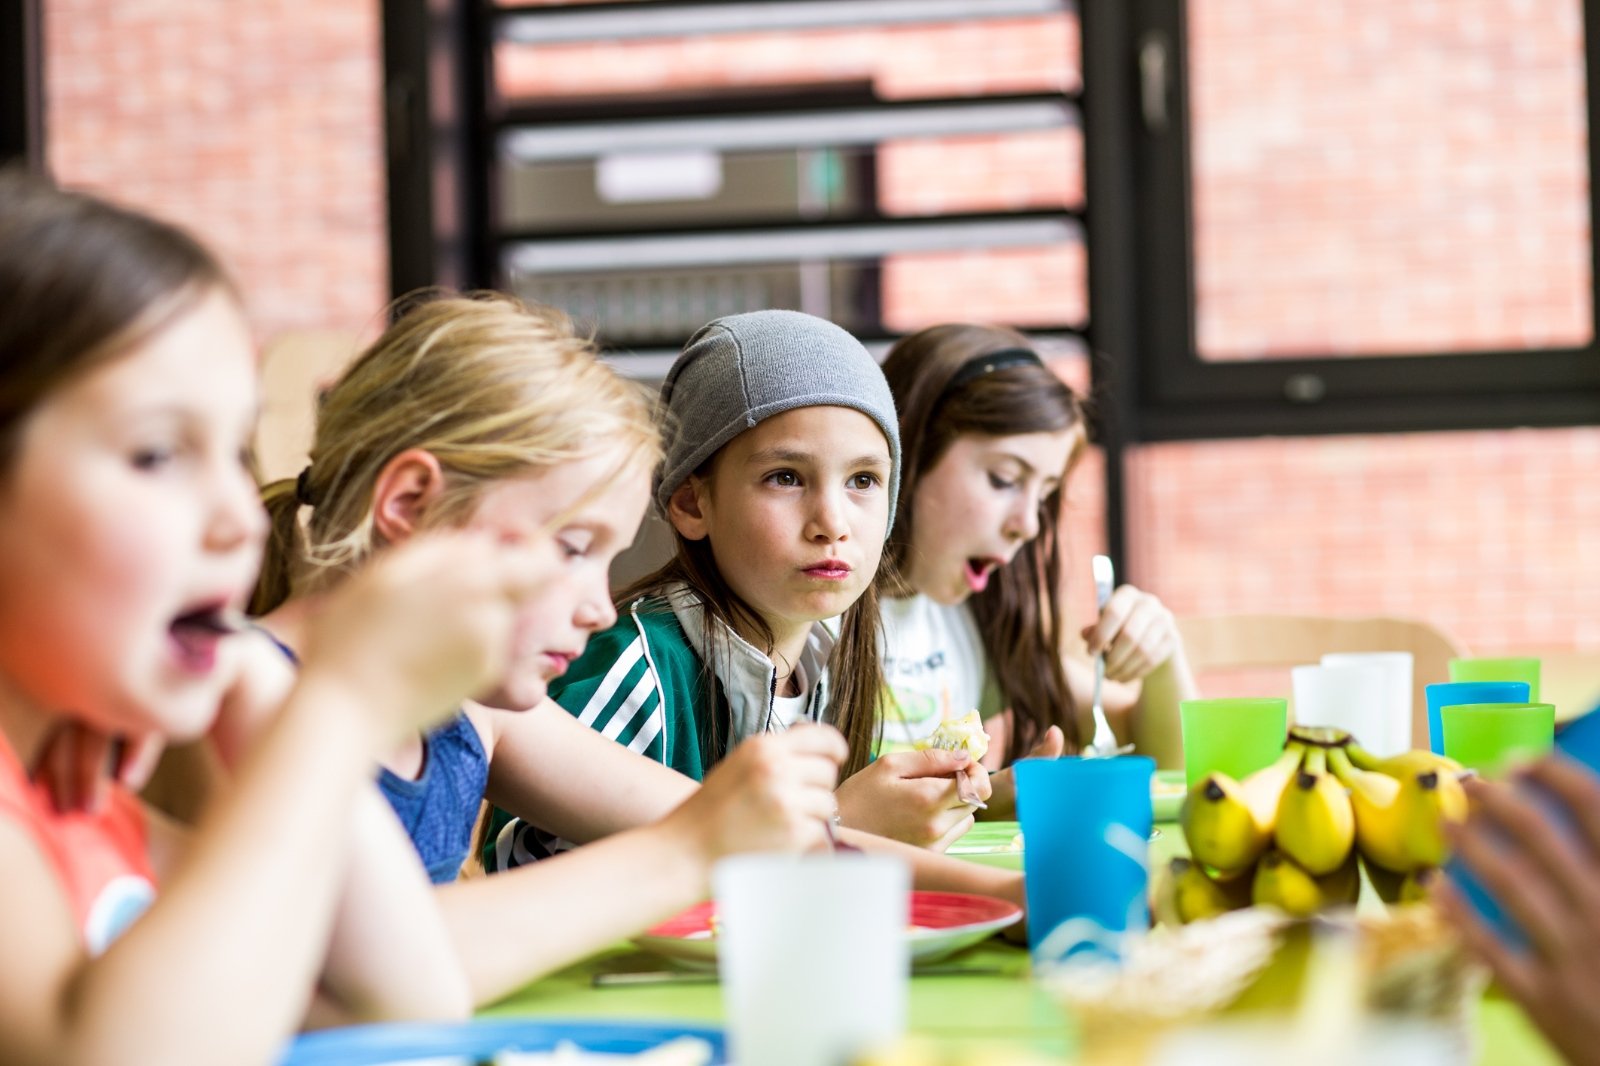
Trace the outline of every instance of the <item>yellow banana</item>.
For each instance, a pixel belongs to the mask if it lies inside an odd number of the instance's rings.
[[[1398,804],[1402,784],[1394,777],[1354,768],[1344,750],[1332,750],[1328,756],[1329,767],[1340,782],[1350,789],[1350,798],[1356,822],[1356,843],[1369,862],[1398,873],[1409,872],[1411,862],[1405,843],[1405,827]]]
[[[1345,749],[1352,764],[1361,770],[1381,773],[1397,778],[1401,778],[1432,770],[1454,774],[1462,773],[1463,767],[1458,762],[1446,756],[1424,749],[1409,750],[1396,755],[1381,759],[1364,750],[1354,743],[1349,743]]]
[[[1333,873],[1346,863],[1355,840],[1356,824],[1351,802],[1342,784],[1327,771],[1327,751],[1319,746],[1306,749],[1300,771],[1282,793],[1276,818],[1275,837],[1277,847],[1312,875],[1319,876]]]
[[[1270,839],[1280,797],[1301,758],[1303,748],[1296,744],[1289,747],[1274,763],[1253,773],[1241,783],[1218,771],[1197,782],[1187,796],[1179,817],[1193,860],[1225,873],[1237,872],[1251,865],[1264,851]]]
[[[1332,874],[1316,878],[1276,849],[1271,849],[1263,856],[1258,865],[1252,886],[1252,899],[1257,904],[1273,906],[1295,917],[1306,917],[1325,909],[1354,902],[1359,890],[1359,877],[1353,857]]]
[[[1174,858],[1169,865],[1169,871],[1173,877],[1175,909],[1180,922],[1187,923],[1206,919],[1250,905],[1250,880],[1239,877],[1225,882],[1216,880],[1209,876],[1199,864],[1184,858]]]
[[[1356,841],[1362,852],[1373,863],[1404,875],[1421,867],[1441,865],[1449,852],[1442,832],[1445,822],[1464,820],[1468,808],[1465,793],[1454,774],[1432,770],[1412,773],[1400,778],[1354,768],[1343,751],[1329,753],[1329,763],[1336,776],[1351,790],[1351,801],[1356,820]]]
[[[1449,849],[1444,833],[1445,823],[1465,821],[1468,810],[1468,801],[1464,789],[1455,775],[1447,772],[1425,771],[1402,779],[1399,802],[1406,827],[1406,846],[1413,863],[1406,872],[1411,873],[1421,868],[1441,866],[1448,857]]]

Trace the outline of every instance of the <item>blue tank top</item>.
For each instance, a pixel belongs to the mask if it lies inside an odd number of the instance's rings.
[[[473,829],[488,781],[488,759],[477,731],[466,714],[458,712],[452,719],[423,736],[422,770],[415,780],[407,779],[381,767],[377,782],[415,846],[433,884],[453,882],[471,850]],[[295,652],[263,627],[255,626],[296,666],[300,665]]]
[[[436,884],[452,882],[471,851],[474,824],[488,781],[488,759],[477,731],[465,713],[459,713],[448,722],[425,735],[422,770],[415,780],[406,779],[382,767],[377,782],[413,841],[432,881]]]

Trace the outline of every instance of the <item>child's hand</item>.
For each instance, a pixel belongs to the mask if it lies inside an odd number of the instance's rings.
[[[517,604],[560,564],[554,541],[544,536],[509,545],[479,533],[452,532],[425,535],[380,553],[331,594],[324,609],[309,624],[300,681],[340,684],[379,720],[382,744],[439,720],[456,710],[462,700],[493,685],[504,671],[510,655]]]
[[[965,770],[971,790],[986,802],[992,793],[988,772],[965,751],[929,749],[885,754],[841,784],[836,792],[844,825],[918,846],[942,850],[972,827],[974,808],[962,800],[955,774]]]
[[[1175,617],[1157,597],[1129,585],[1124,585],[1115,590],[1095,624],[1081,631],[1091,657],[1102,648],[1105,652],[1105,678],[1115,682],[1126,682],[1141,679],[1169,659],[1179,647],[1180,637]]]
[[[726,855],[746,851],[798,851],[817,847],[827,840],[825,825],[834,814],[833,787],[849,747],[833,727],[801,724],[779,734],[752,737],[737,746],[706,778],[701,788],[667,819],[699,835],[708,863]]]
[[[1502,986],[1527,1012],[1569,1061],[1591,1061],[1600,1042],[1600,1002],[1593,993],[1600,984],[1600,779],[1565,757],[1551,757],[1534,764],[1524,774],[1547,799],[1536,800],[1523,788],[1488,782],[1467,782],[1474,809],[1466,822],[1449,828],[1456,851],[1527,935],[1527,948],[1508,946],[1444,876],[1436,879],[1434,898],[1443,913],[1460,931],[1468,946],[1489,965]],[[1564,807],[1570,827],[1564,827],[1549,815],[1549,798]]]
[[[992,794],[985,817],[994,820],[1014,820],[1016,813],[1014,764],[991,774]],[[1023,757],[1028,758],[1058,758],[1065,752],[1065,737],[1060,727],[1053,724]]]
[[[58,812],[98,813],[106,802],[109,785],[114,781],[137,793],[147,783],[164,748],[164,740],[156,734],[136,738],[116,737],[101,732],[75,719],[68,719],[51,733],[33,776],[47,787]]]

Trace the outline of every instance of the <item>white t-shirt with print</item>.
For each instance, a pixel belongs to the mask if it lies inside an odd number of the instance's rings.
[[[883,670],[891,698],[885,713],[881,753],[907,749],[933,731],[945,717],[958,718],[977,708],[985,719],[1001,710],[998,690],[993,684],[976,623],[967,605],[944,606],[921,594],[903,598],[885,597],[880,606],[884,636]]]

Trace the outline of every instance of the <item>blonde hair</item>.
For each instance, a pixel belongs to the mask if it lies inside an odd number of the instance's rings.
[[[592,341],[577,335],[565,314],[491,292],[455,296],[429,293],[406,301],[410,308],[359,357],[320,399],[309,465],[299,478],[275,481],[261,490],[273,527],[251,609],[258,614],[271,610],[295,592],[314,590],[359,566],[380,544],[374,521],[374,490],[380,473],[396,454],[419,448],[436,457],[444,473],[444,488],[424,518],[432,526],[460,523],[469,516],[483,492],[494,483],[574,461],[615,454],[617,471],[654,467],[662,450],[649,394],[599,361]]]

